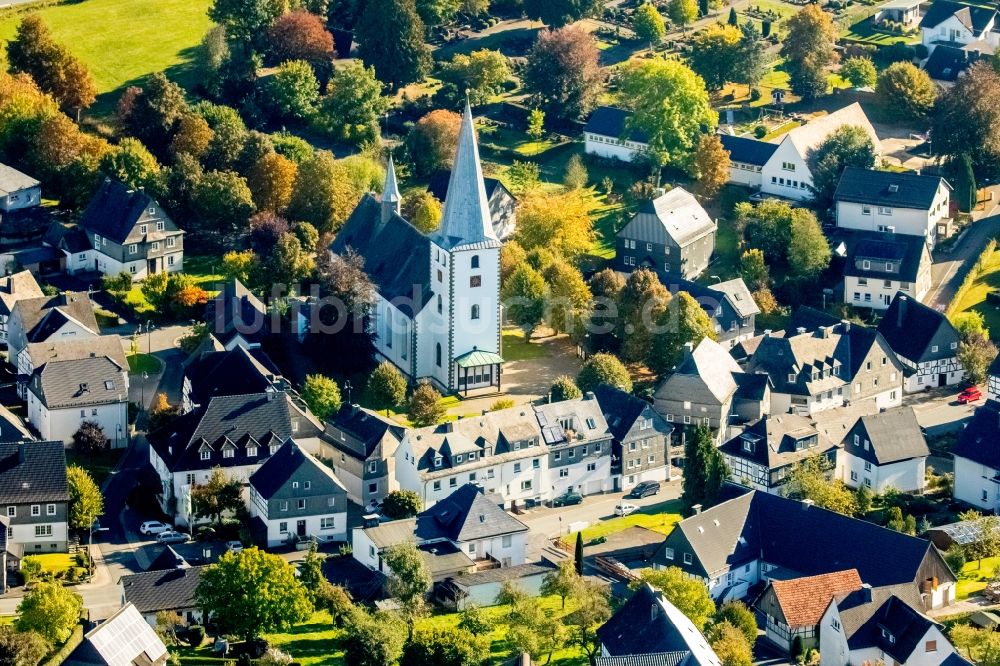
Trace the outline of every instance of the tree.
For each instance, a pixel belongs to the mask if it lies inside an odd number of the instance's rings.
[[[550,662],[552,653],[566,642],[566,627],[556,618],[544,612],[536,601],[519,590],[510,597],[510,609],[507,620],[506,641],[513,654],[527,653],[540,663],[543,658]]]
[[[220,632],[236,635],[245,640],[258,637],[262,634],[286,629],[307,619],[313,610],[307,591],[296,578],[294,568],[280,557],[252,547],[238,552],[229,551],[202,571],[195,593],[199,608],[211,616]]]
[[[480,49],[468,54],[455,54],[451,60],[442,64],[439,76],[444,84],[437,94],[450,108],[458,108],[467,93],[470,104],[477,106],[487,103],[490,98],[502,92],[504,86],[511,78],[511,69],[507,58],[498,50]]]
[[[1000,77],[988,64],[980,62],[970,67],[954,85],[937,98],[931,124],[931,133],[934,139],[933,146],[935,153],[949,158],[967,153],[972,161],[977,181],[997,174],[1000,161]]]
[[[483,653],[489,650],[488,640],[478,637],[458,627],[439,627],[416,632],[411,641],[406,644],[399,666],[481,666]]]
[[[460,613],[460,620],[457,626],[475,636],[480,636],[492,633],[495,624],[490,616],[484,612],[483,608],[474,602],[468,602]]]
[[[406,626],[396,615],[388,613],[377,613],[373,615],[360,608],[356,608],[351,614],[349,621],[345,623],[345,633],[341,641],[344,651],[344,661],[355,666],[397,666],[407,640]]]
[[[390,99],[382,94],[384,85],[376,78],[374,68],[364,66],[356,61],[336,69],[328,85],[328,94],[322,98],[316,123],[335,139],[357,145],[376,140],[379,135],[379,118],[389,109]]]
[[[665,310],[660,316],[657,327],[664,332],[655,336],[656,341],[647,357],[647,365],[656,372],[663,373],[681,362],[686,344],[690,343],[696,345],[706,338],[714,341],[717,336],[714,323],[701,304],[687,292],[681,291],[676,293]]]
[[[33,631],[19,631],[10,625],[1,625],[0,630],[0,662],[6,666],[36,666],[51,650],[51,644],[40,633]]]
[[[860,484],[855,492],[855,500],[857,508],[857,517],[864,518],[871,511],[874,498],[872,490],[866,484]]]
[[[873,62],[870,58],[862,56],[847,58],[841,65],[840,76],[850,82],[853,87],[858,88],[875,86],[877,79],[877,72]]]
[[[68,518],[69,526],[75,529],[89,529],[104,511],[103,498],[100,490],[88,471],[78,465],[72,464],[67,466],[67,475],[69,499],[68,510]]]
[[[320,73],[326,72],[335,56],[333,38],[320,17],[303,9],[298,9],[279,16],[268,29],[268,50],[274,62],[279,63],[295,60],[306,61]]]
[[[524,0],[523,4],[525,13],[531,18],[541,21],[552,28],[558,28],[575,22],[598,11],[601,3],[597,0]]]
[[[449,21],[459,9],[460,5],[460,0],[417,0],[416,7],[418,14],[428,28],[441,25]]]
[[[374,410],[385,410],[388,416],[389,410],[399,406],[405,398],[406,388],[406,381],[393,364],[387,361],[383,361],[375,369],[369,377],[365,391],[366,400]]]
[[[577,571],[575,561],[563,560],[556,569],[549,573],[544,577],[540,592],[543,596],[548,596],[555,595],[560,596],[562,604],[564,610],[566,598],[572,594],[575,586],[580,575]],[[582,539],[581,542],[581,552],[582,550]]]
[[[845,125],[836,129],[819,145],[807,152],[807,160],[813,180],[812,189],[817,207],[823,210],[832,205],[834,193],[844,169],[850,166],[866,169],[874,168],[877,163],[872,140],[866,131],[860,126]]]
[[[191,205],[198,219],[197,229],[201,238],[220,244],[246,233],[250,216],[255,210],[252,194],[246,180],[233,171],[211,171],[204,174],[195,185],[191,197]]]
[[[664,597],[680,610],[701,632],[716,612],[715,605],[711,598],[705,585],[699,580],[689,577],[684,571],[677,567],[668,567],[664,569],[653,570],[649,569],[642,571],[642,580],[663,592]]]
[[[426,611],[425,597],[432,584],[431,576],[420,550],[411,541],[394,545],[382,552],[382,559],[391,572],[386,584],[386,589],[390,596],[396,600],[407,623],[410,638],[412,640],[415,620]]]
[[[574,560],[573,564],[575,573],[579,577],[583,577],[584,567],[584,547],[582,535],[582,532],[578,532],[575,544],[574,555]]]
[[[388,518],[393,520],[409,518],[416,516],[420,511],[422,507],[420,496],[414,491],[408,490],[394,490],[387,494],[383,500],[381,512]]]
[[[973,334],[961,340],[959,344],[957,355],[959,361],[966,373],[969,380],[974,384],[981,384],[986,381],[988,368],[997,355],[998,351],[996,347],[988,338],[981,334]]]
[[[739,52],[743,35],[740,29],[731,25],[713,24],[691,38],[691,51],[688,59],[691,69],[703,79],[707,88],[714,91],[719,90],[729,81],[734,79],[739,65]]]
[[[958,517],[960,522],[968,523],[971,540],[963,546],[966,555],[968,559],[977,561],[981,567],[981,559],[1000,556],[1000,518],[994,515],[983,515],[973,509],[959,513]]]
[[[528,54],[522,78],[525,87],[533,96],[537,104],[548,116],[569,120],[574,120],[587,115],[596,104],[604,83],[604,74],[599,65],[599,55],[596,38],[578,27],[568,26],[560,29],[540,32],[536,42]]]
[[[563,182],[567,189],[574,190],[581,189],[587,186],[588,174],[582,158],[579,154],[574,154],[568,161],[565,169]]]
[[[36,632],[52,644],[62,644],[68,639],[74,627],[80,622],[83,603],[81,596],[57,582],[39,582],[23,597],[17,607],[17,619],[14,627],[21,632]]]
[[[206,168],[222,170],[231,168],[244,152],[250,136],[246,126],[238,112],[229,106],[201,102],[193,108],[207,121],[213,132],[213,136],[206,154],[203,159]]]
[[[665,22],[656,7],[648,2],[644,2],[635,11],[632,21],[632,28],[638,38],[650,44],[651,48],[662,41],[666,34]]]
[[[724,149],[719,134],[705,134],[700,137],[693,161],[692,176],[697,179],[697,192],[705,199],[713,199],[729,179],[730,159],[729,152]]]
[[[228,478],[221,468],[214,468],[207,483],[194,485],[190,492],[191,507],[193,515],[197,518],[206,518],[217,524],[221,524],[223,514],[229,511],[235,512],[244,506],[242,498],[242,483],[238,480]]]
[[[439,228],[443,210],[440,202],[430,191],[422,191],[408,196],[404,199],[402,211],[404,217],[415,227],[425,233],[431,233]]]
[[[598,353],[592,355],[586,360],[577,377],[577,385],[582,392],[592,391],[598,384],[605,384],[619,389],[627,393],[631,393],[633,387],[631,377],[628,371],[618,358],[608,353]]]
[[[596,635],[597,629],[611,617],[611,609],[608,589],[602,582],[580,577],[574,588],[572,596],[577,605],[577,610],[564,617],[564,622],[571,632],[573,637],[573,642],[583,649],[592,665],[600,651],[600,642]]]
[[[855,495],[841,481],[832,479],[832,464],[824,457],[810,457],[794,465],[787,478],[786,487],[787,496],[798,499],[811,500],[816,506],[850,516],[856,515],[858,511]]]
[[[301,395],[309,408],[320,420],[324,421],[338,411],[341,406],[341,395],[340,390],[336,382],[328,377],[318,374],[311,374],[306,376]]]
[[[582,393],[571,376],[565,375],[559,375],[554,381],[549,393],[551,402],[558,402],[575,399],[581,397]]]
[[[729,479],[730,475],[728,467],[720,451],[714,444],[714,439],[710,428],[704,424],[699,424],[688,435],[685,442],[685,472],[682,485],[682,502],[689,511],[697,505],[710,506],[717,500],[722,484]]]
[[[545,300],[548,292],[544,279],[540,273],[527,264],[523,264],[514,269],[508,280],[502,286],[501,295],[506,311],[507,317],[523,329],[529,338],[531,334],[543,320],[545,309]]]
[[[322,571],[322,565],[327,556],[318,552],[316,541],[313,541],[306,556],[301,562],[298,569],[299,573],[298,578],[299,581],[315,602],[317,594],[323,583],[329,584]]]
[[[963,153],[951,159],[951,167],[954,173],[955,193],[954,197],[959,209],[970,214],[977,204],[978,194],[972,161],[968,153]]]
[[[831,250],[828,242],[818,222],[812,212],[805,209],[796,209],[792,218],[791,234],[787,258],[792,276],[802,280],[814,279],[829,266],[831,255]]]
[[[589,249],[595,237],[593,222],[589,214],[590,197],[580,191],[572,190],[554,194],[538,191],[531,192],[522,197],[518,207],[517,224],[515,239],[526,252],[536,248],[545,248],[569,261],[575,260]]]
[[[303,120],[313,115],[319,96],[319,83],[311,66],[304,60],[295,60],[282,63],[275,74],[271,76],[267,83],[267,95],[269,103],[278,117],[292,119]]]
[[[790,78],[790,85],[793,92],[803,98],[808,100],[825,93],[827,89],[827,69],[838,61],[835,46],[837,31],[830,14],[822,10],[818,4],[809,4],[785,21],[788,33],[782,44],[780,53],[783,58]]]
[[[243,251],[231,251],[223,255],[221,273],[229,280],[236,279],[244,283],[249,282],[251,272],[257,271],[259,259],[256,254],[251,250]]]
[[[727,24],[735,27],[739,27],[739,21],[737,13],[735,7],[731,7],[728,16],[727,20]]]
[[[281,214],[285,211],[291,200],[298,167],[294,162],[276,152],[271,152],[259,159],[251,168],[247,176],[247,183],[252,193],[256,209]]]
[[[130,137],[124,139],[104,155],[100,163],[100,170],[131,188],[144,188],[155,192],[161,168],[155,157],[136,139]]]
[[[752,248],[745,251],[741,256],[740,269],[741,277],[752,290],[758,290],[766,287],[770,283],[769,270],[766,264],[763,252],[760,249]]]
[[[746,637],[739,629],[727,621],[723,621],[712,627],[711,636],[712,634],[711,646],[723,666],[751,666],[754,662],[751,646]]]
[[[73,436],[73,446],[77,451],[86,455],[93,456],[107,450],[110,441],[99,424],[93,421],[84,421]]]
[[[543,269],[543,277],[548,285],[549,299],[545,318],[551,328],[558,333],[577,331],[584,317],[592,297],[590,290],[578,269],[561,259],[557,258]]]
[[[197,159],[201,158],[207,151],[214,134],[206,120],[199,115],[192,113],[187,113],[178,120],[174,134],[170,144],[170,153],[175,156],[185,153]]]
[[[758,629],[753,611],[749,609],[745,603],[737,600],[731,600],[726,602],[715,612],[714,621],[717,624],[724,622],[728,622],[742,633],[750,647],[753,647],[758,637]]]
[[[313,156],[300,164],[288,209],[289,218],[311,223],[322,234],[336,231],[354,208],[360,195],[348,181],[344,164],[336,161],[330,152],[321,150],[315,152]]]
[[[414,0],[369,0],[354,30],[360,57],[365,65],[374,67],[377,77],[393,90],[423,79],[429,71],[431,60],[428,46],[424,42],[424,24],[417,12]]]
[[[878,75],[875,88],[875,99],[887,117],[901,121],[913,122],[926,120],[933,110],[937,94],[937,87],[926,72],[909,62],[894,62]]]
[[[540,140],[544,135],[544,128],[545,112],[538,108],[534,108],[529,113],[527,127],[527,132],[528,136],[536,140]]]
[[[457,149],[457,145],[462,119],[460,115],[451,111],[437,109],[423,116],[413,127],[407,135],[406,145],[417,174],[428,175],[438,170],[450,169]]]
[[[224,25],[227,37],[241,45],[245,54],[249,54],[253,45],[263,37],[268,36],[268,28],[283,12],[287,5],[279,0],[214,0],[207,13],[214,22]]]
[[[416,427],[423,427],[437,424],[441,422],[446,414],[446,410],[441,403],[441,395],[428,381],[421,381],[411,394],[407,407],[407,415],[411,423]]]
[[[768,44],[751,20],[740,26],[742,34],[737,55],[736,66],[732,75],[734,81],[747,85],[749,91],[760,82],[767,72],[769,65],[767,52]]]
[[[633,107],[633,114],[628,123],[631,130],[644,132],[648,137],[650,156],[660,165],[686,166],[698,144],[701,135],[714,129],[717,123],[717,113],[713,110],[703,79],[680,61],[656,58],[631,63],[623,72],[620,83],[620,95]]]
[[[622,342],[620,350],[623,359],[630,362],[645,362],[653,352],[655,339],[661,317],[666,310],[671,298],[670,294],[660,281],[655,272],[645,268],[641,268],[630,274],[617,299],[619,316],[617,333]]]
[[[667,7],[668,16],[673,23],[681,27],[685,34],[687,25],[688,25],[697,19],[699,10],[697,0],[669,0]]]

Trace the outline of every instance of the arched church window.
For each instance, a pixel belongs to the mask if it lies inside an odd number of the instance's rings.
[[[479,319],[480,315],[480,309],[479,305],[471,305],[471,319]]]
[[[443,311],[443,303],[442,298],[440,294],[438,294],[437,297],[437,311],[440,315]]]
[[[437,342],[435,352],[436,350],[436,365],[441,368],[442,365],[442,348],[440,343]]]
[[[476,269],[474,268],[479,268],[480,265],[479,260],[479,256],[477,255],[473,255],[471,259],[471,268]]]

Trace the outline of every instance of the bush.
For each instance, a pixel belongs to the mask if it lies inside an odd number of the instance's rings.
[[[762,94],[759,88],[752,88],[751,90],[750,97],[751,101],[756,101],[761,100]]]
[[[193,647],[199,647],[204,641],[206,633],[203,626],[195,624],[189,627],[186,636],[187,642]]]
[[[766,127],[762,125],[757,125],[754,130],[754,136],[758,139],[762,139],[766,136],[768,132]]]

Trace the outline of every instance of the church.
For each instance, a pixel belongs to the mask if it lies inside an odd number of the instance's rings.
[[[370,194],[362,198],[329,249],[339,256],[353,250],[364,260],[364,269],[379,293],[371,324],[377,354],[397,366],[410,381],[427,379],[443,392],[454,393],[500,386],[501,358],[500,243],[494,230],[481,167],[471,110],[466,103],[439,230],[424,235],[400,215],[401,199],[391,157],[381,200]]]

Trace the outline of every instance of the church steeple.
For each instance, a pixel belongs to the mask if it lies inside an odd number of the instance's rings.
[[[488,241],[500,244],[493,228],[483,177],[470,105],[467,98],[462,120],[453,167],[451,173],[440,227],[435,240],[446,248]]]
[[[390,153],[388,164],[386,178],[381,200],[381,221],[384,225],[394,213],[399,214],[400,210],[401,198],[398,187],[395,172],[393,160]]]

